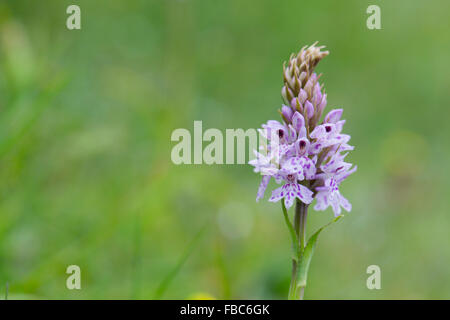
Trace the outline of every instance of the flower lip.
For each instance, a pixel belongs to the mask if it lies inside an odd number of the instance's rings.
[[[296,182],[296,178],[294,174],[288,174],[286,177],[286,181],[287,179],[290,183],[294,183]]]

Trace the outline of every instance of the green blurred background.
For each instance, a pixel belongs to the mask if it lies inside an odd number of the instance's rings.
[[[360,169],[342,185],[342,193],[353,203],[353,211],[322,234],[312,263],[306,299],[450,299],[450,184],[449,144],[450,68],[450,1],[368,1],[174,0],[146,1],[76,0],[0,0],[0,296],[9,282],[9,298],[52,299],[147,299],[158,298],[177,299],[211,297],[219,299],[286,299],[290,276],[290,242],[279,204],[254,201],[260,178],[248,165],[173,165],[170,159],[172,131],[176,128],[193,128],[193,120],[202,120],[205,128],[256,128],[269,119],[278,119],[277,110],[281,104],[282,62],[301,47],[319,40],[332,53],[317,66],[328,94],[329,107],[345,107],[346,128],[356,148],[349,158]],[[82,30],[66,30],[66,7],[72,3],[81,6]],[[66,289],[66,267],[73,264],[81,266],[83,290]],[[366,8],[373,3],[381,7],[382,31],[366,29]],[[382,267],[382,290],[368,290],[366,268],[373,264]],[[309,232],[332,219],[332,211],[309,213]]]

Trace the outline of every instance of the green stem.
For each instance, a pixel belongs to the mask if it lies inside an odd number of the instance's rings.
[[[302,300],[304,292],[304,287],[298,288],[297,282],[298,278],[298,267],[300,263],[301,259],[302,253],[306,245],[306,230],[307,210],[308,206],[299,200],[297,199],[296,203],[294,221],[294,228],[296,236],[297,245],[299,249],[295,258],[293,258],[292,265],[292,271],[290,288],[289,293],[289,299]]]
[[[300,250],[299,248],[299,244],[297,235],[296,230],[290,221],[288,213],[284,203],[284,201],[281,201],[283,213],[286,225],[288,228],[291,236],[292,246],[292,261],[293,265],[292,278],[293,279],[297,278],[295,276],[297,273],[297,262]],[[292,300],[294,298],[296,282],[295,281],[291,281],[288,298]]]
[[[297,199],[296,210],[300,211],[299,212],[300,218],[299,229],[300,227],[298,238],[299,236],[299,242],[301,250],[306,246],[306,232],[307,212],[308,206],[302,202],[298,200]],[[297,207],[298,207],[300,208],[298,210]]]
[[[291,300],[296,300],[295,294],[296,290],[296,282],[297,276],[297,261],[296,259],[292,259],[292,268],[291,281],[289,291],[288,299]]]

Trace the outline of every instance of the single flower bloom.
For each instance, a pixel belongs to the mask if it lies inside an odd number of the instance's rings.
[[[324,182],[322,186],[316,187],[317,195],[316,194],[317,202],[314,208],[316,210],[325,210],[330,204],[334,212],[335,216],[340,216],[342,206],[346,211],[350,212],[352,207],[348,200],[340,194],[339,189],[338,190],[340,183],[344,180],[351,174],[357,170],[356,166],[352,167],[353,165],[344,161],[347,154],[337,153],[330,157],[328,161],[320,166],[321,173],[316,174],[316,179],[322,179]]]
[[[352,147],[347,144],[350,139],[350,135],[340,133],[342,129],[344,122],[339,121],[336,123],[325,123],[316,127],[311,133],[310,137],[316,141],[312,143],[310,150],[310,154],[316,154],[320,153],[324,149],[336,145],[340,145],[347,149]]]
[[[353,165],[344,161],[344,160],[348,153],[343,154],[339,153],[334,153],[325,163],[320,166],[321,173],[316,174],[315,178],[325,180],[332,178],[336,181],[338,185],[344,180],[351,174],[357,170],[357,166],[352,167]]]
[[[338,189],[338,182],[334,179],[327,179],[322,187],[315,187],[318,192],[316,196],[317,202],[313,209],[318,211],[322,211],[326,209],[331,205],[334,213],[335,217],[339,216],[341,213],[341,207],[350,213],[352,207],[349,201],[344,197],[340,193]]]
[[[284,198],[284,201],[286,208],[290,208],[293,204],[296,197],[306,204],[312,203],[313,197],[313,192],[306,187],[298,182],[304,180],[306,175],[308,179],[315,175],[315,165],[313,161],[306,157],[293,157],[284,163],[276,176],[277,183],[283,181],[287,182],[281,187],[273,191],[269,202],[276,202]]]
[[[271,198],[268,200],[271,202],[277,202],[284,198],[284,204],[288,210],[293,204],[296,197],[306,204],[310,204],[313,199],[313,192],[306,187],[297,183],[293,182],[291,183],[287,183],[281,187],[273,190]]]

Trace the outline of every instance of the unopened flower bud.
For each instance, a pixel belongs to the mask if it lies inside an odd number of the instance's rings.
[[[286,84],[282,89],[282,96],[284,99],[286,103],[288,103],[294,98],[294,94],[292,93],[291,89],[287,88]]]
[[[327,104],[327,95],[325,94],[323,94],[322,100],[318,106],[318,110],[319,114],[323,114],[322,113],[325,108]]]
[[[291,105],[294,111],[299,111],[297,112],[303,113],[303,107],[298,98],[294,98],[291,102]]]
[[[292,124],[294,129],[295,129],[298,133],[305,124],[305,121],[303,116],[298,112],[295,112],[292,117]]]
[[[304,105],[305,111],[306,109],[306,114],[309,119],[313,117],[314,113],[314,107],[311,102],[307,100]]]
[[[304,87],[304,90],[309,94],[307,95],[312,96],[313,92],[312,91],[314,83],[312,80],[313,79],[309,79],[306,83]]]
[[[307,75],[307,73],[305,72],[301,72],[299,78],[299,79],[302,83],[305,79]]]
[[[314,88],[314,103],[317,107],[319,105],[322,99],[322,94],[320,84],[317,82]]]
[[[289,107],[285,105],[283,105],[281,109],[281,111],[285,119],[289,121],[287,122],[290,122],[293,114],[293,110]]]
[[[305,90],[304,89],[300,89],[299,98],[299,102],[300,100],[301,104],[304,104],[307,98],[307,94]]]

